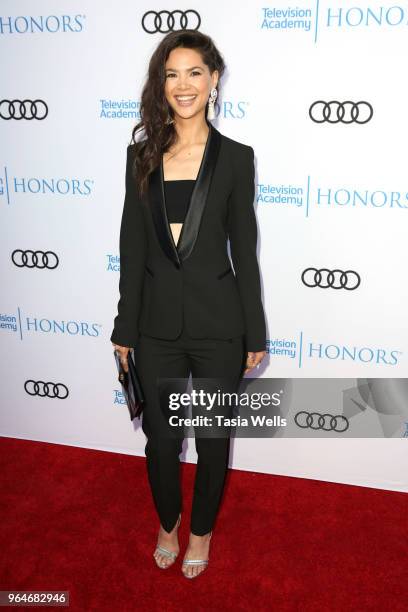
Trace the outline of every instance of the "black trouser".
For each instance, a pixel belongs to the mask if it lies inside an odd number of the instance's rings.
[[[179,455],[182,451],[183,437],[163,436],[163,430],[168,424],[161,408],[157,391],[156,377],[183,378],[188,379],[191,372],[194,387],[194,378],[227,377],[236,381],[235,391],[245,370],[246,358],[244,335],[226,340],[216,339],[194,339],[189,337],[184,329],[176,340],[161,339],[140,334],[134,353],[136,366],[146,399],[142,420],[142,427],[148,441],[145,447],[148,476],[155,506],[164,529],[169,533],[174,527],[182,508]],[[194,535],[203,535],[211,531],[221,499],[228,464],[230,437],[199,437],[195,435],[195,444],[198,457],[196,471],[190,529]]]

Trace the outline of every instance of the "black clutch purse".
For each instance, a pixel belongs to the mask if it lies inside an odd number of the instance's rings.
[[[141,385],[138,377],[134,361],[132,349],[128,351],[128,372],[125,371],[121,362],[119,355],[115,349],[114,354],[118,372],[118,379],[121,384],[123,393],[125,397],[129,411],[131,421],[138,416],[139,420],[143,409],[145,400]]]

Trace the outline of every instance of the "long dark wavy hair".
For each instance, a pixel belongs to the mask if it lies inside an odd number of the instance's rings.
[[[154,169],[161,163],[161,155],[175,143],[177,136],[174,124],[165,124],[169,117],[173,118],[172,110],[166,99],[164,91],[166,74],[165,69],[165,64],[171,51],[176,48],[181,47],[193,49],[200,53],[203,63],[207,65],[211,74],[217,69],[219,73],[217,88],[217,100],[219,99],[220,79],[225,69],[225,64],[223,58],[210,37],[196,30],[185,29],[171,32],[162,39],[150,59],[147,78],[142,91],[140,109],[141,120],[133,127],[131,144],[135,145],[135,154],[132,172],[138,186],[139,195],[143,196],[147,192],[149,176]],[[143,139],[136,140],[136,136],[143,131],[144,135]],[[204,112],[207,114],[208,101]]]

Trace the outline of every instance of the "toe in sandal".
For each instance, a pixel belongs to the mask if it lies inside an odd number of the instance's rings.
[[[158,552],[163,556],[173,559],[173,561],[175,561],[178,555],[178,554],[163,547],[157,544],[156,548],[155,553]],[[172,565],[174,563],[163,565],[154,557],[159,568],[164,569],[166,569]]]
[[[155,559],[157,566],[161,569],[165,569],[169,568],[173,564],[176,559],[178,555],[178,553],[169,550],[162,546],[158,544],[157,543],[153,556]],[[156,558],[155,555],[156,552],[158,552],[163,556],[173,559],[173,563],[168,564],[164,565],[161,565]],[[177,527],[179,527],[181,520],[181,515],[180,513],[177,523]]]
[[[203,566],[207,567],[209,562],[209,558],[205,560],[193,559],[184,559],[183,561],[183,565],[192,566],[201,565],[205,565]],[[195,578],[202,573],[203,573],[204,569],[203,571],[197,574],[189,576],[183,572],[183,574],[186,578],[190,579]],[[210,534],[209,539],[211,539],[212,533],[211,531]]]

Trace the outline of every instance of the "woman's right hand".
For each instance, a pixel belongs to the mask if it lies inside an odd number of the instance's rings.
[[[114,348],[117,352],[119,355],[120,360],[125,372],[128,372],[128,362],[127,364],[128,356],[128,352],[131,350],[130,347],[126,347],[122,346],[112,343]]]

